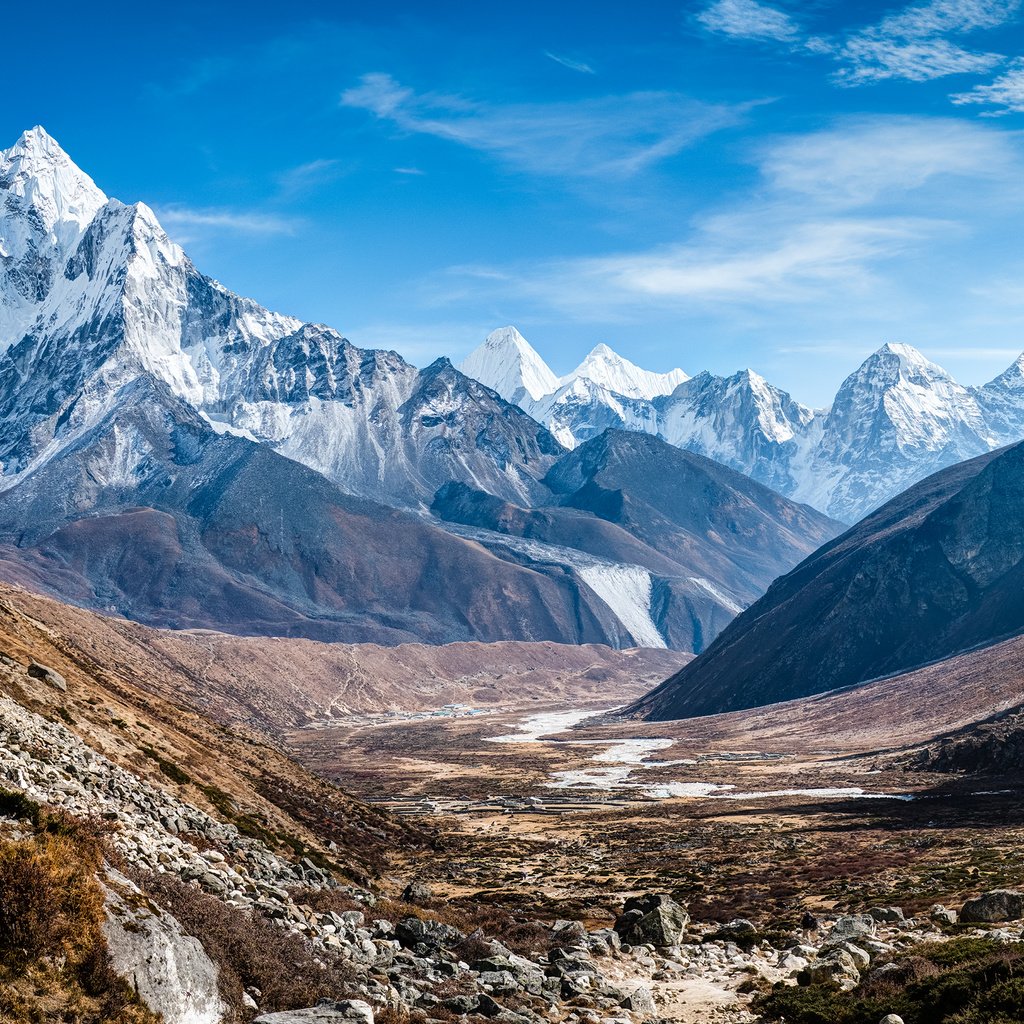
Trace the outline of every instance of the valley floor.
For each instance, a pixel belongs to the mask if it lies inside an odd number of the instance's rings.
[[[614,923],[627,896],[664,892],[687,906],[694,924],[686,941],[660,953],[645,945],[600,961],[607,984],[651,989],[655,1011],[639,1009],[617,1020],[749,1021],[756,993],[797,976],[791,951],[801,934],[820,946],[837,917],[897,906],[914,921],[880,923],[869,944],[879,957],[914,957],[927,941],[976,940],[978,932],[932,919],[935,903],[958,908],[967,897],[998,888],[1024,889],[1022,779],[1003,773],[997,784],[917,768],[920,745],[1019,704],[1024,641],[1012,641],[897,678],[797,703],[659,725],[618,719],[614,715],[679,661],[672,652],[626,652],[541,645],[369,648],[155,631],[0,587],[0,681],[8,699],[8,784],[64,804],[86,793],[82,764],[104,766],[127,795],[93,794],[106,810],[132,795],[129,813],[117,812],[129,856],[156,864],[157,853],[214,884],[219,877],[197,863],[190,825],[178,836],[162,820],[191,815],[206,831],[243,828],[228,852],[262,866],[252,894],[239,882],[242,901],[273,895],[276,913],[300,913],[279,889],[312,871],[303,854],[338,860],[379,883],[392,902],[410,878],[434,890],[422,913],[472,921],[485,909],[519,922],[582,921],[594,936]],[[607,1014],[590,1013],[568,985],[563,1020],[593,1024]],[[26,669],[33,659],[55,667],[68,681],[54,686]],[[727,927],[741,917],[756,931],[757,942],[743,947]],[[1020,927],[988,929],[995,943],[1019,943]],[[391,815],[383,816],[322,784],[318,775]],[[803,927],[807,912],[824,922],[820,935]],[[54,774],[50,760],[81,760]],[[94,753],[68,744],[69,729]]]
[[[428,819],[446,838],[446,858],[416,865],[416,871],[452,900],[486,897],[530,915],[582,919],[594,927],[609,926],[631,892],[666,891],[687,904],[695,921],[711,923],[747,918],[766,930],[796,929],[805,911],[828,917],[892,904],[924,919],[937,902],[953,906],[982,890],[1021,887],[1024,877],[1018,854],[1024,835],[1023,780],[1006,779],[999,787],[907,768],[909,748],[976,715],[976,706],[939,700],[928,713],[899,709],[908,689],[933,685],[926,673],[898,681],[895,698],[880,684],[814,702],[659,725],[614,720],[614,704],[592,700],[579,709],[562,702],[490,709],[476,714],[449,707],[423,717],[386,713],[291,730],[286,741],[306,766],[366,799],[405,816]],[[749,997],[738,991],[750,978],[749,963],[719,971],[647,973],[662,1015],[683,1021],[708,1021],[711,1005],[741,1016]],[[1008,678],[984,695],[994,710],[1009,705],[1019,690]]]

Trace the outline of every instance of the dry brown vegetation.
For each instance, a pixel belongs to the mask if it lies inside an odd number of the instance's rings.
[[[154,1024],[153,1015],[140,1005],[125,981],[112,970],[103,933],[103,894],[96,877],[105,857],[103,829],[92,823],[23,802],[21,808],[33,821],[30,834],[19,837],[0,837],[0,1019],[7,1024],[34,1024],[45,1019],[77,1024]]]
[[[218,982],[222,997],[230,1008],[231,1020],[248,1020],[253,1015],[244,1007],[243,996],[246,988],[259,988],[261,1011],[266,1012],[315,1005],[319,998],[340,999],[354,997],[355,974],[342,958],[322,950],[315,951],[309,942],[299,934],[288,932],[259,915],[249,915],[169,875],[130,871],[129,876],[156,905],[169,912],[189,934],[200,937],[204,948],[219,970]]]

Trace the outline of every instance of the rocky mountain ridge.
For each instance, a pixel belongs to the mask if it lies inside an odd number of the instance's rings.
[[[792,499],[810,505],[845,523],[855,522],[903,490],[941,468],[1024,438],[1024,379],[1020,359],[992,381],[980,387],[964,387],[910,345],[886,343],[843,382],[830,408],[817,410],[804,406],[749,368],[726,378],[704,371],[689,379],[681,371],[649,376],[667,385],[646,389],[633,383],[642,372],[602,345],[572,373],[558,381],[534,349],[510,327],[493,334],[462,366],[473,366],[485,385],[500,379],[506,394],[545,426],[569,449],[609,428],[651,433],[678,447],[702,454],[748,475]],[[529,349],[534,385],[530,391],[517,385],[515,352]],[[633,367],[629,373],[601,372],[608,365]],[[485,347],[490,353],[486,363],[478,360]],[[548,390],[535,394],[546,379]]]
[[[678,718],[770,704],[863,683],[882,676],[899,673],[1024,632],[1024,610],[1020,586],[1024,565],[1024,525],[1021,521],[1024,492],[1024,444],[1019,443],[938,472],[896,498],[775,582],[763,597],[735,619],[706,652],[633,706],[630,712],[653,718]]]

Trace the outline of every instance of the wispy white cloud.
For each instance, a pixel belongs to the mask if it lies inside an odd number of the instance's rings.
[[[1024,112],[1024,58],[1017,58],[1004,73],[988,84],[978,85],[965,92],[954,94],[951,98],[956,105],[976,104],[996,108],[988,113],[992,115],[1006,114],[1012,112]]]
[[[997,27],[1014,18],[1020,10],[1020,0],[931,0],[926,3],[912,5],[850,35],[835,48],[834,55],[842,65],[835,78],[843,84],[854,85],[894,78],[916,81],[925,81],[953,74],[983,73],[997,66],[1005,59],[1001,54],[966,48],[948,37]]]
[[[427,175],[425,171],[416,167],[395,167],[394,172],[399,174],[411,176],[422,176]]]
[[[682,151],[694,141],[741,119],[743,108],[703,104],[670,92],[643,92],[572,102],[493,105],[457,96],[415,92],[384,73],[365,74],[358,85],[343,92],[342,105],[367,111],[403,132],[436,136],[492,155],[513,166],[537,175],[626,178]]]
[[[504,279],[502,290],[517,291],[572,316],[604,318],[648,309],[650,305],[687,306],[733,304],[792,305],[821,299],[824,294],[852,296],[864,293],[877,282],[873,267],[880,261],[899,255],[947,227],[945,223],[919,219],[854,218],[808,219],[789,226],[764,209],[730,217],[712,218],[702,224],[688,242],[649,251],[550,263]]]
[[[762,183],[757,196],[724,214],[703,217],[681,241],[645,250],[549,262],[542,265],[451,268],[448,297],[462,300],[467,294],[520,295],[581,319],[626,316],[658,306],[752,308],[838,306],[870,297],[874,306],[897,289],[888,269],[892,262],[968,235],[975,207],[1002,202],[1007,210],[1019,208],[1024,163],[1016,140],[982,126],[941,119],[878,117],[852,120],[820,133],[778,139],[756,152]]]
[[[717,0],[697,16],[697,20],[708,30],[742,39],[791,43],[796,42],[802,35],[799,25],[789,14],[777,8],[752,0]]]
[[[941,37],[916,40],[895,39],[870,32],[857,35],[846,41],[836,53],[836,57],[843,65],[835,75],[836,81],[843,85],[852,86],[892,79],[921,82],[956,74],[983,73],[991,70],[1004,60],[1002,54],[970,51]]]
[[[212,230],[254,235],[292,235],[298,230],[300,223],[297,219],[259,211],[244,211],[221,208],[196,208],[178,204],[160,207],[156,212],[162,224],[182,242],[188,241],[200,233],[208,233]]]
[[[851,119],[832,129],[774,140],[762,147],[756,156],[765,182],[778,194],[799,193],[824,206],[859,207],[880,199],[892,200],[938,179],[969,179],[999,183],[1013,183],[1021,165],[1017,137],[951,118],[925,118],[909,116]]]
[[[840,85],[855,86],[891,79],[921,82],[956,74],[983,74],[991,71],[1007,60],[1004,54],[966,45],[959,37],[1005,25],[1019,15],[1022,0],[931,0],[910,5],[870,25],[830,37],[806,33],[786,11],[752,0],[716,0],[699,15],[697,19],[706,29],[741,39],[782,43],[789,49],[830,57],[839,65],[833,77]]]
[[[278,182],[282,195],[286,197],[293,197],[310,191],[321,185],[338,177],[345,170],[342,161],[335,159],[317,159],[289,169],[278,176]]]
[[[556,54],[550,51],[544,51],[545,56],[551,60],[569,69],[577,72],[591,75],[596,73],[594,68],[590,65],[584,62],[562,55]]]

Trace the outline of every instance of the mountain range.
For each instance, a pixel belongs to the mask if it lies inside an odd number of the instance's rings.
[[[569,449],[611,428],[651,433],[680,448],[700,453],[750,476],[798,502],[807,503],[841,522],[853,523],[918,481],[942,468],[1024,438],[1024,355],[996,379],[981,387],[964,387],[910,345],[885,344],[845,380],[829,408],[815,410],[801,404],[749,368],[726,378],[704,371],[689,379],[680,369],[658,375],[641,370],[602,344],[568,377],[557,378],[540,356],[514,328],[504,328],[494,333],[461,365],[542,423]]]
[[[147,206],[110,200],[43,129],[36,127],[0,156],[0,566],[6,577],[80,603],[156,625],[363,642],[536,640],[702,650],[740,608],[839,529],[836,523],[704,458],[685,456],[659,438],[638,446],[627,434],[599,436],[571,453],[530,414],[442,358],[420,370],[393,352],[357,348],[335,330],[269,311],[200,273]],[[683,374],[651,375],[598,350],[580,367],[647,401],[683,380]],[[680,473],[704,497],[699,518],[659,507],[646,484]],[[552,383],[523,361],[508,368],[526,396]],[[602,466],[626,460],[631,470],[603,484]],[[533,523],[518,535],[508,524],[516,513]]]

